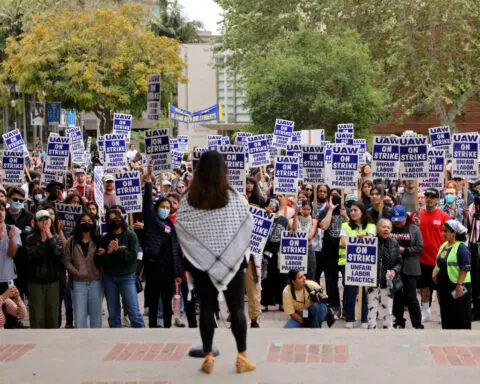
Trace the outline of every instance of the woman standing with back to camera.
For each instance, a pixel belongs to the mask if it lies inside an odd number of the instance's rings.
[[[216,324],[214,317],[217,306],[217,293],[223,291],[231,317],[231,324],[238,351],[236,367],[238,373],[254,370],[257,367],[246,358],[246,338],[247,326],[244,305],[245,279],[245,261],[253,225],[247,203],[229,184],[227,178],[227,169],[223,156],[214,150],[203,154],[195,170],[194,177],[187,193],[180,203],[175,226],[180,244],[187,260],[191,265],[190,270],[194,280],[194,284],[200,303],[200,332],[206,357],[201,367],[202,371],[208,374],[212,372],[214,367],[214,358],[212,352],[213,335]]]

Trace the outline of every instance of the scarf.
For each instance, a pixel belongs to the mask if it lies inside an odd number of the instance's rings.
[[[253,223],[246,200],[240,196],[237,192],[229,191],[229,201],[225,207],[219,209],[209,210],[198,209],[189,205],[186,196],[182,198],[178,208],[175,226],[180,245],[188,261],[196,268],[207,273],[218,291],[224,290],[240,268],[248,250],[251,235],[253,228]]]

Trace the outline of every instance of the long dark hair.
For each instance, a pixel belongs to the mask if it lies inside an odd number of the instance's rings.
[[[293,269],[289,271],[287,275],[288,281],[288,283],[290,286],[291,293],[294,300],[296,300],[295,288],[294,287],[293,281],[295,281],[297,277],[298,273],[302,272],[301,271],[296,269]],[[304,289],[307,289],[307,293],[308,291],[308,290],[307,286],[305,285]]]
[[[126,232],[128,230],[128,226],[124,219],[123,218],[122,213],[115,209],[111,209],[109,210],[108,210],[105,217],[106,221],[106,227],[107,233],[111,234],[113,233],[113,229],[110,223],[110,215],[114,214],[115,216],[121,220],[122,224],[121,229],[122,227],[122,232]]]
[[[370,180],[364,180],[361,184],[361,190],[360,188],[361,194],[361,199],[363,200],[365,198],[369,198],[368,196],[364,195],[363,189],[364,185],[370,185],[373,189],[374,185],[373,182]]]
[[[202,209],[209,210],[222,208],[226,206],[228,202],[228,191],[234,189],[228,184],[227,173],[227,167],[223,156],[215,150],[203,153],[195,169],[193,179],[189,189],[187,200],[190,205],[198,209]]]
[[[362,222],[361,220],[362,229],[366,229],[367,225],[371,223],[371,221],[366,211],[366,209],[364,203],[360,201],[356,201],[352,202],[351,207],[356,206],[362,213]],[[356,230],[357,228],[357,224],[350,218],[349,222],[349,226],[352,230]]]
[[[82,231],[80,223],[83,217],[89,217],[92,221],[93,224],[92,229],[90,232],[92,241],[96,244],[98,244],[99,239],[99,235],[97,231],[96,219],[91,215],[89,213],[83,212],[79,217],[74,229],[73,233],[72,240],[76,242],[76,243],[80,243],[82,240],[83,231]]]

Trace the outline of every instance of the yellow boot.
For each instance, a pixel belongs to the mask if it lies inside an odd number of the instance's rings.
[[[248,360],[246,356],[240,353],[238,355],[237,353],[237,358],[236,365],[237,373],[242,373],[252,371],[256,369],[256,365],[250,361]]]
[[[203,363],[201,367],[201,369],[204,373],[209,374],[213,371],[215,358],[211,352],[206,355]]]

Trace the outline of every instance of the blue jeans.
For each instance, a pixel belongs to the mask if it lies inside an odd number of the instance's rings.
[[[316,302],[309,308],[309,316],[310,328],[321,328],[322,324],[325,320],[327,315],[328,310],[325,304]],[[303,325],[291,318],[289,318],[283,328],[303,328]]]
[[[344,285],[344,302],[345,308],[344,310],[346,314],[346,322],[355,322],[355,308],[358,291],[358,287],[354,286]],[[368,301],[367,294],[365,288],[361,288],[363,289],[362,298],[362,306],[361,323],[367,323],[368,319]]]
[[[144,328],[145,326],[140,310],[138,302],[138,297],[136,287],[136,277],[135,273],[130,273],[132,274],[117,276],[103,275],[103,281],[104,289],[109,315],[108,320],[110,328],[122,328],[121,315],[120,294],[126,308],[131,324],[133,328]]]
[[[102,328],[102,312],[103,292],[103,288],[101,280],[94,280],[96,281],[82,282],[73,282],[72,298],[75,311],[75,322],[76,328],[87,328],[88,326],[87,321],[90,316],[90,328]]]

